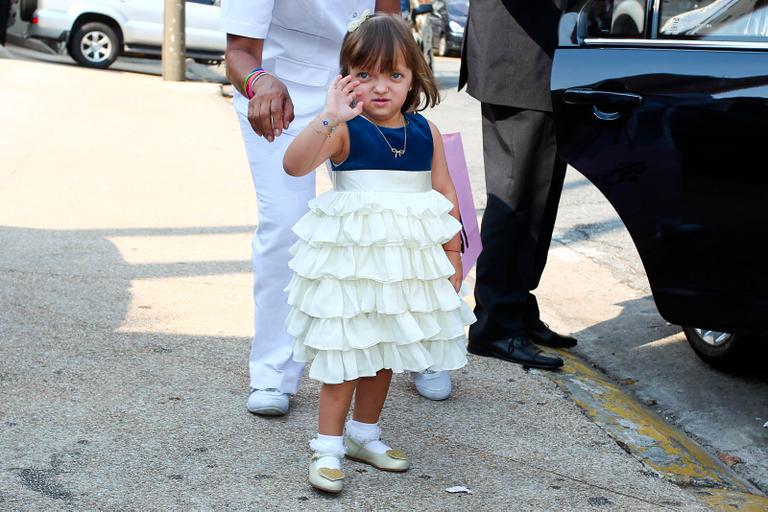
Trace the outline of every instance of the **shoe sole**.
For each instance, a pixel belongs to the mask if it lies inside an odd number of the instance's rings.
[[[376,465],[366,460],[346,454],[345,458],[358,462],[366,464],[371,466],[379,470],[388,472],[397,473],[407,472],[410,467],[401,470],[399,469],[394,469],[384,468]]]
[[[324,493],[331,494],[337,494],[341,493],[343,489],[332,489],[324,488],[321,486],[317,485],[310,481],[310,486],[315,489]]]
[[[577,346],[578,342],[573,344],[568,345],[560,344],[548,344],[550,343],[536,341],[532,339],[533,342],[538,345],[545,346],[551,348],[560,348],[565,349],[572,348]]]
[[[491,357],[500,359],[505,361],[514,363],[519,364],[525,367],[548,370],[558,370],[564,365],[544,365],[532,363],[525,363],[509,358],[503,356],[491,351],[487,351],[471,350],[468,349],[468,352],[474,355],[485,357]]]
[[[267,407],[261,407],[255,410],[249,409],[247,410],[252,414],[262,416],[284,416],[288,412],[278,407],[265,406]]]
[[[442,401],[446,400],[451,397],[450,396],[450,392],[448,395],[442,396],[443,395],[437,396],[430,396],[426,394],[419,392],[419,395],[426,399],[430,400],[431,401]]]

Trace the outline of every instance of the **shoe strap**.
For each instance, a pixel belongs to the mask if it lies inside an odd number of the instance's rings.
[[[314,462],[324,457],[332,457],[341,460],[345,454],[341,454],[332,452],[313,452],[310,459]]]

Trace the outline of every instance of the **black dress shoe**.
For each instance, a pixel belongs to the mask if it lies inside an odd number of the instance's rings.
[[[494,341],[480,345],[468,343],[468,351],[473,354],[483,356],[494,357],[526,366],[535,368],[555,370],[561,367],[564,363],[562,359],[556,356],[547,355],[527,337],[523,335],[517,335],[510,338]]]
[[[571,348],[577,345],[577,340],[573,337],[561,335],[551,330],[542,320],[537,320],[534,324],[525,328],[525,333],[534,343],[555,348]]]

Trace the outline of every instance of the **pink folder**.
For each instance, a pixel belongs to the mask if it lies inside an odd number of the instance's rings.
[[[460,133],[454,133],[442,134],[449,172],[458,196],[459,209],[463,226],[461,235],[462,239],[462,263],[464,279],[475,264],[482,249],[480,234],[474,202]]]

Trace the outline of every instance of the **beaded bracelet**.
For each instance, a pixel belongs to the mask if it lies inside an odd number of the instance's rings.
[[[316,133],[326,136],[328,138],[330,138],[337,127],[339,123],[334,123],[328,119],[324,117],[320,122],[324,128],[328,130],[327,132],[322,131],[317,128],[312,122],[310,125]]]

